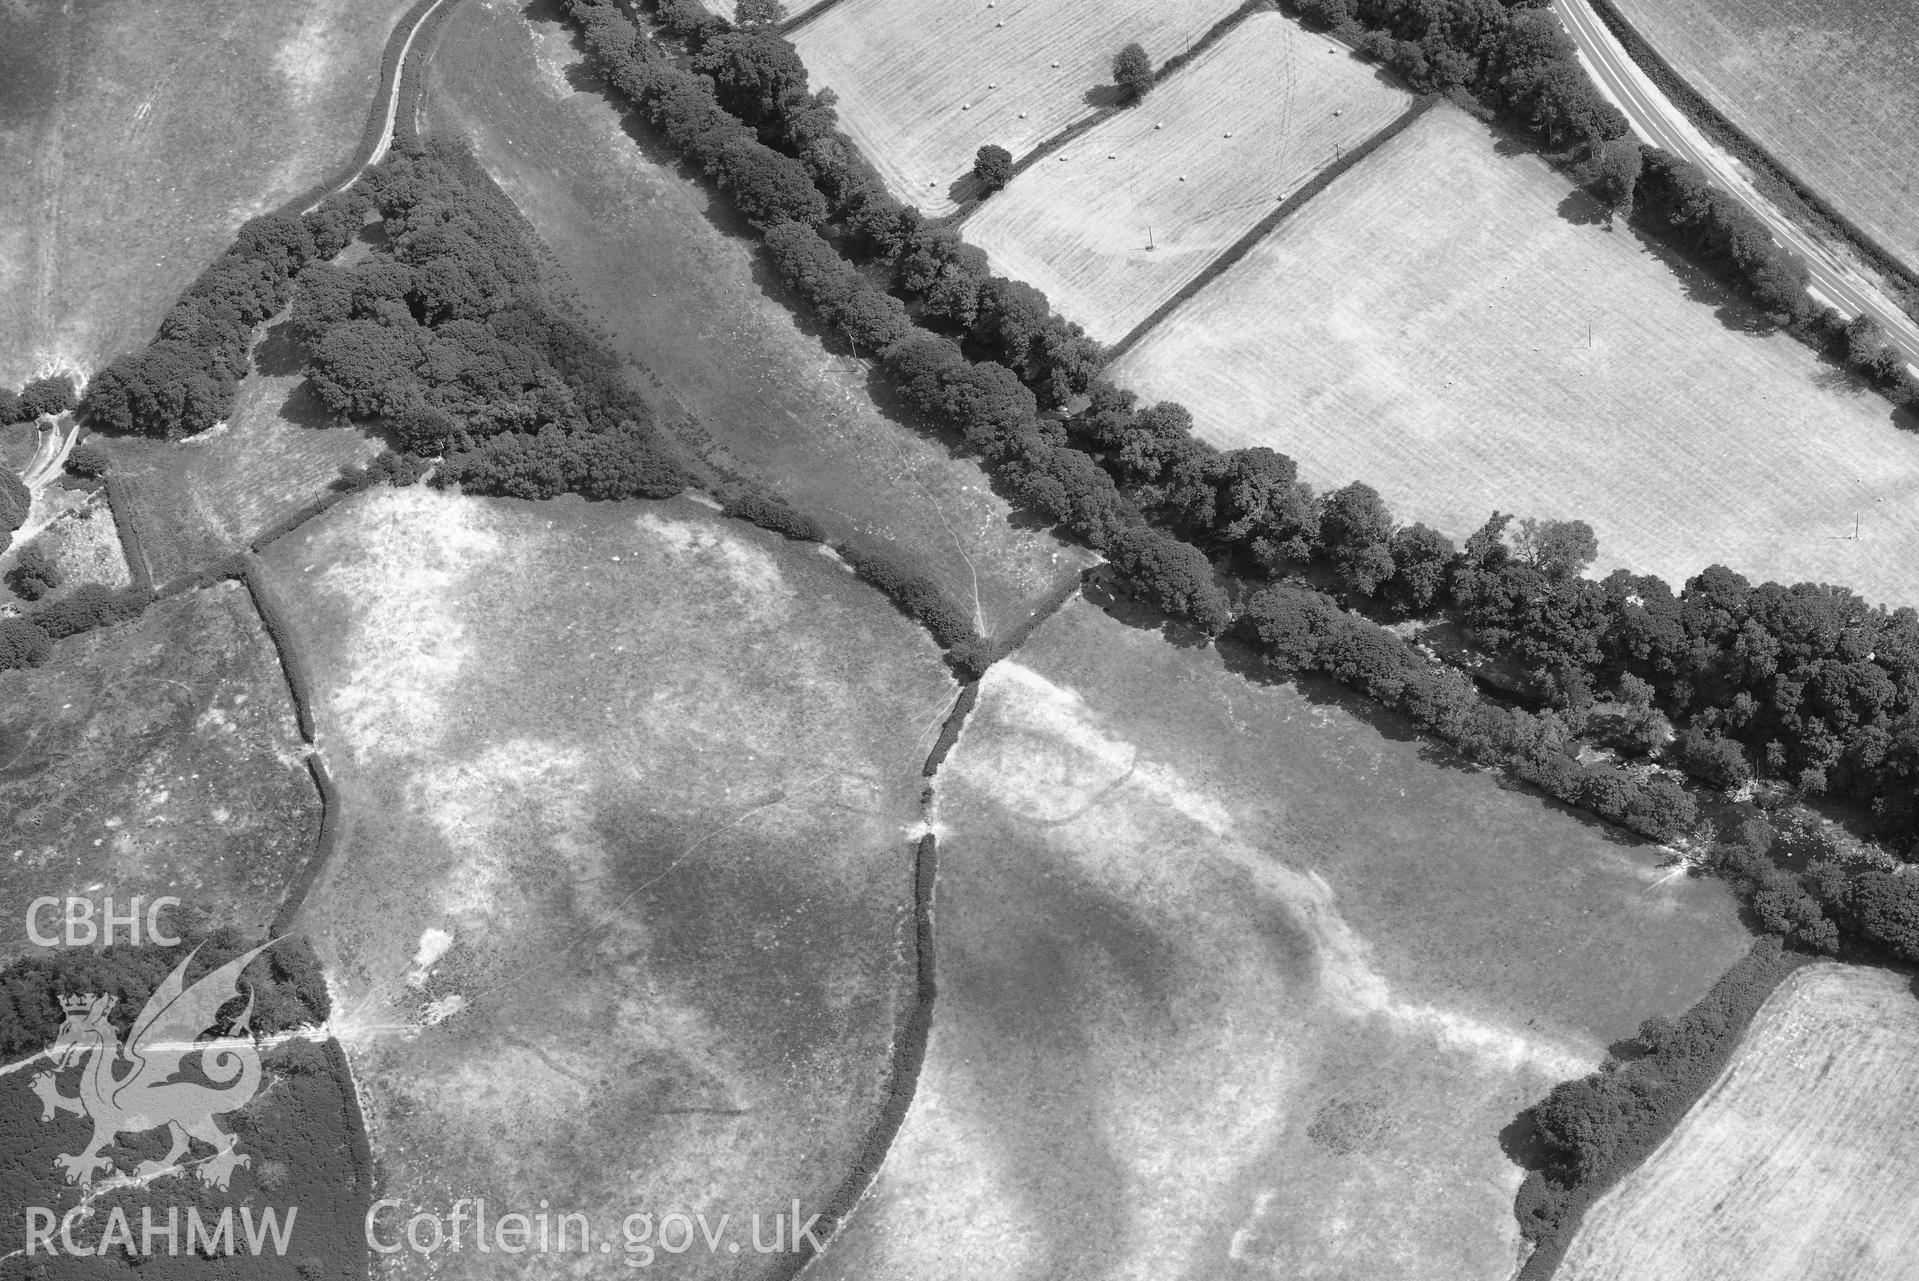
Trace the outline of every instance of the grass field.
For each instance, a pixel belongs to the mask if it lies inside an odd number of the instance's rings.
[[[1631,23],[1697,91],[1840,211],[1848,215],[1912,268],[1919,271],[1919,39],[1906,10],[1882,0],[1827,0],[1814,8],[1778,0],[1687,0],[1677,4],[1638,0],[1614,0]]]
[[[1623,565],[1679,581],[1716,560],[1754,577],[1843,583],[1888,604],[1919,604],[1919,435],[1898,428],[1884,399],[1860,390],[1789,337],[1746,332],[1742,314],[1707,282],[1682,274],[1635,236],[1593,225],[1580,196],[1533,155],[1503,155],[1483,127],[1443,104],[1316,198],[1231,270],[1170,315],[1113,368],[1117,380],[1149,397],[1184,401],[1205,438],[1220,446],[1269,445],[1299,459],[1303,476],[1321,487],[1362,479],[1379,489],[1402,521],[1421,520],[1461,537],[1495,510],[1589,520],[1600,538],[1600,570]]]
[[[372,102],[383,41],[408,0],[274,0],[238,6],[197,0],[132,0],[128,4],[0,4],[0,167],[10,178],[0,189],[0,384],[16,385],[39,369],[96,367],[119,351],[144,344],[167,306],[229,241],[236,226],[319,181],[351,155]]]
[[[1375,68],[1364,65],[1277,13],[1258,13],[1160,86],[1140,109],[1119,113],[988,199],[965,223],[966,239],[986,250],[996,273],[1032,284],[1047,293],[1057,309],[1102,342],[1116,342],[1273,211],[1279,201],[1335,159],[1337,147],[1352,148],[1409,107],[1411,99]]]
[[[164,442],[139,437],[105,440],[114,467],[133,482],[134,505],[155,580],[162,582],[245,547],[255,536],[325,493],[344,465],[365,463],[384,447],[379,437],[357,426],[337,426],[298,373],[270,374],[254,371],[242,381],[228,425],[184,441]]]
[[[1889,1281],[1911,1277],[1919,1241],[1919,1208],[1908,1193],[1919,1166],[1910,1120],[1919,1092],[1911,1067],[1919,1053],[1919,1006],[1909,974],[1824,963],[1797,973],[1767,1000],[1723,1076],[1649,1160],[1594,1206],[1556,1275],[1561,1281],[1631,1281],[1654,1276],[1704,1281]]]
[[[152,605],[139,620],[60,641],[44,667],[0,673],[0,873],[0,902],[22,906],[42,895],[113,894],[122,911],[129,896],[172,894],[214,922],[263,930],[312,846],[319,821],[318,800],[303,762],[284,677],[244,587],[224,584]],[[8,911],[0,925],[0,957],[28,950],[23,911]]]
[[[1179,648],[1076,600],[986,678],[982,701],[937,779],[939,996],[931,1048],[914,1107],[873,1192],[826,1258],[825,1279],[1211,1277],[1506,1279],[1519,1249],[1511,1202],[1521,1171],[1502,1155],[1497,1134],[1552,1081],[1584,1068],[1652,1011],[1679,1012],[1747,946],[1729,897],[1713,883],[1664,878],[1656,853],[1484,775],[1438,765],[1403,731],[1373,728],[1338,704],[1243,680],[1211,649]]]
[[[469,138],[486,167],[528,217],[617,349],[657,374],[722,447],[722,464],[757,476],[835,533],[890,548],[934,577],[956,603],[976,606],[989,634],[1017,624],[1054,584],[1092,562],[1089,554],[1042,531],[1014,527],[1010,508],[990,490],[981,468],[876,408],[864,364],[828,351],[778,297],[747,233],[660,149],[644,148],[622,130],[619,115],[597,92],[576,92],[564,76],[577,57],[562,24],[529,17],[509,0],[466,0],[440,33],[429,101],[435,129]]]
[[[1116,99],[1111,82],[1111,60],[1123,45],[1137,40],[1156,65],[1185,50],[1238,6],[1235,0],[996,0],[846,0],[796,30],[792,37],[809,69],[813,86],[834,89],[842,124],[896,196],[937,217],[957,207],[948,188],[970,170],[977,148],[989,143],[1005,147],[1017,158],[1062,128]]]
[[[820,1208],[874,1121],[901,1001],[910,995],[911,826],[918,815],[919,767],[956,690],[931,642],[877,594],[827,558],[687,501],[623,504],[482,502],[417,488],[361,494],[270,546],[264,558],[315,671],[319,741],[342,794],[341,849],[298,920],[325,957],[389,1196],[432,1207],[483,1194],[493,1206],[531,1206],[540,1198],[586,1215],[617,1242],[620,1219],[633,1210],[730,1213],[742,1232],[750,1215]],[[525,1261],[467,1252],[431,1260],[440,1276],[522,1276]],[[744,1260],[698,1252],[658,1263],[678,1276],[743,1276]],[[427,1011],[459,1008],[445,1024],[422,1027]]]

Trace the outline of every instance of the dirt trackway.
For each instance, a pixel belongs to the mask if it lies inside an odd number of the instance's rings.
[[[414,44],[422,27],[432,16],[458,0],[437,0],[420,11],[405,30],[396,29],[386,47],[391,50],[394,41],[399,41],[399,52],[384,102],[374,106],[373,111],[383,113],[383,124],[378,140],[352,173],[314,199],[304,212],[316,209],[329,196],[354,184],[371,168],[383,159],[391,148],[408,59],[415,56]]]
[[[1919,327],[1885,296],[1760,195],[1740,173],[1737,162],[1705,139],[1637,66],[1585,0],[1554,0],[1554,9],[1578,47],[1583,60],[1606,95],[1626,113],[1635,131],[1644,139],[1696,165],[1761,219],[1776,241],[1806,262],[1816,291],[1850,315],[1871,314],[1882,326],[1890,343],[1919,371]]]

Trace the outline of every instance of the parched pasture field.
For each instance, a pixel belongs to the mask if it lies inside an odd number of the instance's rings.
[[[1511,1201],[1522,1172],[1502,1154],[1497,1133],[1556,1080],[1588,1070],[1647,1014],[1685,1009],[1747,948],[1731,898],[1715,883],[1668,877],[1654,848],[1624,839],[1487,775],[1436,764],[1403,730],[1377,730],[1335,703],[1243,679],[1212,649],[1179,648],[1077,599],[1042,627],[1020,654],[989,669],[980,703],[937,778],[939,994],[929,1054],[913,1107],[875,1187],[823,1261],[829,1281],[1251,1276],[1506,1281],[1520,1249]]]
[[[615,349],[652,371],[721,448],[721,464],[758,478],[835,534],[885,548],[933,577],[956,604],[975,607],[989,635],[1017,626],[1055,586],[1093,562],[1092,554],[1045,531],[1015,526],[1010,506],[992,491],[981,468],[876,406],[866,365],[828,349],[783,302],[747,231],[639,127],[639,142],[622,128],[621,116],[597,90],[577,91],[565,77],[578,58],[565,25],[532,18],[513,0],[464,0],[441,31],[433,60],[429,112],[434,130],[465,140],[532,225]]]
[[[1408,107],[1412,99],[1379,72],[1277,13],[1257,13],[1154,91],[1140,108],[1119,113],[1026,172],[983,204],[965,223],[966,239],[987,251],[996,273],[1040,287],[1058,310],[1104,343],[1117,341],[1181,289],[1345,148],[1361,143]]]
[[[359,494],[268,547],[263,560],[315,673],[318,740],[341,793],[341,846],[297,921],[324,957],[388,1196],[429,1208],[476,1195],[503,1209],[550,1203],[584,1214],[619,1251],[621,1221],[635,1210],[727,1213],[743,1235],[752,1215],[820,1210],[864,1141],[886,1087],[895,1025],[912,993],[912,828],[919,814],[920,767],[957,690],[931,641],[878,594],[828,558],[687,501],[610,504],[477,500],[416,487]],[[523,1277],[525,1260],[466,1252],[400,1259],[395,1275]],[[673,1276],[762,1276],[780,1256],[697,1251],[653,1265]]]
[[[289,694],[276,655],[243,586],[225,583],[154,604],[139,619],[57,642],[45,666],[0,674],[0,902],[23,906],[42,895],[112,894],[122,912],[129,897],[172,894],[218,923],[265,930],[312,849],[319,824],[319,801],[304,763]],[[0,958],[29,949],[23,911],[9,911],[0,925]]]
[[[1562,1281],[1635,1281],[1650,1277],[1684,1277],[1692,1281],[1894,1281],[1911,1277],[1919,1241],[1919,1206],[1909,1192],[1919,1174],[1919,1144],[1913,1117],[1919,1106],[1919,1082],[1911,1069],[1919,1053],[1919,1006],[1909,974],[1823,963],[1794,974],[1764,1005],[1724,1074],[1651,1158],[1594,1206],[1555,1276]]]
[[[844,0],[792,33],[815,88],[830,87],[838,96],[840,121],[896,196],[937,217],[955,209],[949,187],[969,171],[978,147],[991,142],[1019,157],[1064,127],[1113,101],[1110,61],[1123,45],[1138,40],[1156,65],[1187,49],[1238,6],[1235,0],[994,0],[898,0]]]
[[[1402,521],[1420,520],[1461,538],[1498,510],[1590,521],[1600,538],[1600,572],[1622,565],[1678,582],[1717,561],[1755,578],[1842,583],[1887,604],[1919,604],[1919,435],[1899,428],[1885,399],[1859,388],[1789,337],[1734,328],[1744,317],[1708,283],[1680,274],[1634,234],[1593,225],[1582,197],[1533,155],[1500,155],[1490,133],[1444,103],[1309,203],[1236,266],[1175,311],[1112,368],[1115,378],[1149,398],[1185,402],[1205,439],[1223,447],[1267,445],[1298,458],[1303,476],[1319,487],[1364,480],[1379,489]]]
[[[174,298],[229,242],[239,224],[314,185],[351,156],[372,103],[384,40],[409,0],[273,0],[237,5],[195,0],[133,0],[116,5],[18,4],[0,6],[0,170],[9,176],[0,187],[0,384],[16,385],[41,368],[95,368],[120,351],[143,345]]]
[[[270,374],[255,370],[244,378],[227,424],[187,440],[167,442],[140,438],[102,438],[113,464],[131,483],[132,503],[154,579],[161,583],[247,546],[256,536],[326,493],[343,466],[366,463],[384,447],[379,436],[356,425],[332,425],[332,418],[298,373]]]
[[[1824,0],[1815,7],[1780,0],[1614,0],[1629,22],[1702,95],[1834,206],[1863,227],[1909,266],[1919,270],[1919,37],[1907,8],[1880,0]]]

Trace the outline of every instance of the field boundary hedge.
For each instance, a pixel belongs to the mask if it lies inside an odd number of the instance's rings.
[[[936,835],[928,832],[914,844],[912,866],[912,973],[896,1024],[886,1096],[847,1173],[829,1195],[819,1214],[824,1249],[830,1249],[832,1239],[876,1180],[914,1101],[929,1045],[937,993],[934,924],[934,899],[938,867]],[[819,1252],[810,1243],[785,1255],[769,1275],[777,1281],[795,1281]]]
[[[777,33],[783,36],[789,36],[803,26],[841,4],[844,0],[824,0],[820,4],[806,12],[790,18],[776,28]]]
[[[1238,8],[1221,18],[1186,49],[1170,57],[1154,71],[1153,84],[1156,88],[1205,52],[1253,14],[1263,11],[1279,12],[1273,0],[1245,0]],[[1070,123],[1041,141],[1014,163],[1009,182],[1075,139],[1119,114],[1143,106],[1143,101],[1125,102],[1097,109],[1088,115]],[[957,226],[981,201],[975,201],[951,220]]]
[[[935,776],[956,743],[966,720],[977,703],[979,695],[979,681],[968,681],[962,688],[953,707],[944,721],[922,769],[922,776],[929,779]]]
[[[1422,94],[1403,113],[1319,172],[1213,260],[1199,274],[1106,350],[1106,365],[1112,364],[1138,344],[1151,330],[1240,261],[1296,211],[1386,143],[1401,134],[1442,100],[1443,94]]]
[[[375,1166],[367,1129],[350,1064],[338,1039],[330,1036],[322,1044],[329,1066],[341,1084],[347,1113],[350,1158],[363,1187],[370,1199],[374,1183]]]
[[[1591,6],[1636,64],[1679,107],[1691,122],[1753,170],[1763,193],[1787,206],[1786,212],[1798,221],[1813,223],[1816,230],[1848,244],[1874,268],[1892,279],[1899,288],[1893,300],[1911,315],[1919,288],[1919,274],[1851,219],[1839,211],[1762,144],[1742,130],[1697,90],[1638,32],[1610,0],[1589,0]]]
[[[128,565],[132,586],[143,591],[152,591],[153,575],[134,513],[134,482],[114,470],[106,476],[104,490],[124,557]]]
[[[1790,975],[1815,959],[1809,955],[1785,950],[1777,937],[1763,937],[1726,971],[1706,994],[1675,1022],[1677,1027],[1720,1025],[1706,1050],[1673,1066],[1656,1053],[1606,1072],[1590,1074],[1585,1081],[1606,1077],[1654,1077],[1644,1096],[1650,1099],[1637,1126],[1628,1118],[1626,1135],[1612,1156],[1586,1179],[1570,1186],[1550,1185],[1540,1170],[1530,1171],[1516,1199],[1515,1212],[1535,1247],[1513,1281],[1550,1281],[1594,1201],[1648,1161],[1694,1106],[1721,1077],[1760,1007]],[[1641,1064],[1657,1065],[1640,1072]]]
[[[279,599],[266,578],[264,564],[252,551],[239,557],[239,573],[277,657],[293,704],[298,732],[305,746],[304,762],[320,800],[320,828],[314,848],[289,887],[272,924],[275,934],[288,932],[308,893],[330,862],[338,841],[340,825],[340,796],[320,754],[314,712],[314,680]]]
[[[265,631],[273,644],[288,685],[300,735],[310,747],[316,740],[316,727],[312,708],[313,684],[310,672],[296,647],[290,626],[280,603],[265,577],[263,564],[256,554],[247,553],[241,557],[241,578],[261,619]]]

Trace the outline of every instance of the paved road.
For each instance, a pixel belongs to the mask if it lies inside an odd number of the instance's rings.
[[[1876,318],[1892,343],[1919,372],[1919,326],[1856,271],[1844,263],[1757,192],[1739,172],[1738,163],[1703,136],[1637,66],[1585,0],[1554,0],[1554,7],[1599,85],[1625,113],[1641,138],[1699,166],[1720,186],[1742,202],[1764,222],[1775,240],[1807,264],[1817,293],[1851,317],[1865,312]]]

